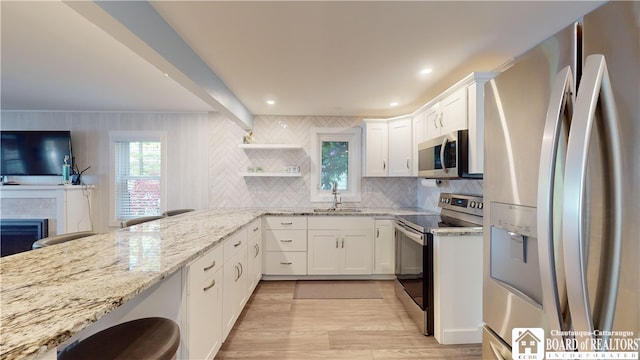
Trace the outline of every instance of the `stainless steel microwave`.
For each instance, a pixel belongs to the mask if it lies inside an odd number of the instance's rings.
[[[482,174],[468,174],[469,151],[468,140],[468,130],[459,130],[418,144],[418,174],[420,177],[441,179],[446,178],[482,178]]]

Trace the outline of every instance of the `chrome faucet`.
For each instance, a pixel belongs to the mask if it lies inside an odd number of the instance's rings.
[[[339,202],[337,195],[340,193],[337,190],[337,183],[335,180],[333,183],[332,189],[332,193],[334,197],[333,202],[333,209],[336,209],[341,202],[341,197]]]

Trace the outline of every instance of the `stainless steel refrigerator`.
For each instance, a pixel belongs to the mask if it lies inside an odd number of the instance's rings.
[[[638,353],[640,333],[640,111],[640,2],[608,2],[516,59],[511,67],[485,85],[484,256],[483,305],[483,359],[511,359],[513,355],[525,355],[529,359],[541,359],[545,352],[592,351],[625,351]],[[527,348],[524,340],[539,340],[537,348]],[[541,329],[536,334],[522,330]]]

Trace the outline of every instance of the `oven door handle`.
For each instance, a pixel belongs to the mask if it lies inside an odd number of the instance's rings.
[[[416,232],[397,222],[395,222],[394,227],[394,228],[401,233],[422,246],[424,246],[424,235]]]

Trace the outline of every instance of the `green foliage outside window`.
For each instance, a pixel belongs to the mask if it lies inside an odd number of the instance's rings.
[[[338,190],[347,190],[349,162],[349,141],[322,141],[322,148],[321,181],[321,190],[331,190],[334,182],[337,182],[337,186]]]

